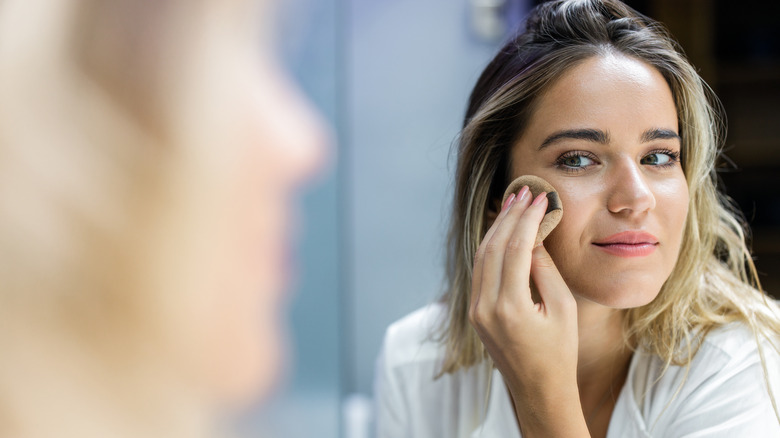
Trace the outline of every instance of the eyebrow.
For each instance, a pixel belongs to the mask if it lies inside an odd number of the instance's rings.
[[[546,138],[540,145],[539,150],[540,150],[562,139],[567,139],[584,140],[607,145],[610,141],[610,137],[608,133],[604,131],[595,129],[573,129],[567,130],[557,131]],[[674,130],[659,128],[651,128],[642,133],[640,140],[643,144],[654,140],[673,139],[681,140],[681,138]]]
[[[649,142],[654,140],[673,139],[681,140],[681,138],[675,131],[668,129],[656,128],[645,130],[640,139],[641,143]]]
[[[575,129],[571,130],[564,130],[556,132],[547,137],[540,145],[539,150],[543,149],[551,144],[563,139],[567,139],[584,140],[604,144],[609,143],[610,138],[607,132],[594,129]]]

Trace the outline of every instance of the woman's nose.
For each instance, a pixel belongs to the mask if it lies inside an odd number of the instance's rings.
[[[292,88],[291,93],[297,96],[288,103],[289,107],[285,116],[288,120],[288,129],[284,131],[285,139],[280,144],[284,145],[284,153],[286,157],[286,161],[294,176],[297,184],[309,178],[320,170],[327,159],[329,150],[332,146],[332,134],[324,121],[311,105],[300,93],[297,89]]]
[[[609,211],[616,214],[633,215],[644,213],[655,208],[656,204],[655,196],[649,185],[643,172],[640,164],[636,163],[629,159],[625,159],[615,164],[611,174],[610,188],[611,188],[607,202],[607,207]]]
[[[296,86],[286,78],[277,73],[272,88],[263,96],[265,109],[263,116],[270,122],[265,125],[267,129],[265,135],[270,140],[266,146],[273,147],[275,157],[272,171],[282,179],[293,185],[298,185],[310,178],[321,169],[328,158],[332,143],[332,133],[325,122]]]

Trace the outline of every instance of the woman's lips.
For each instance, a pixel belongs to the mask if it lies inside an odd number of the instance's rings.
[[[640,257],[649,255],[653,253],[658,245],[658,239],[651,234],[645,232],[629,231],[624,231],[593,242],[593,245],[610,254],[622,257]]]

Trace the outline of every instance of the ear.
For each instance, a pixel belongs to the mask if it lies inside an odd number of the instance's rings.
[[[492,226],[495,221],[501,210],[502,205],[501,204],[501,200],[497,198],[493,198],[489,203],[486,214],[487,226],[488,230]]]

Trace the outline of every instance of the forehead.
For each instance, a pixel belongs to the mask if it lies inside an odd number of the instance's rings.
[[[677,131],[677,112],[670,88],[658,70],[643,61],[619,54],[610,54],[590,57],[567,71],[551,85],[539,99],[523,137],[543,136],[562,129],[592,128],[607,131],[615,135],[644,132],[647,128],[665,128]]]

